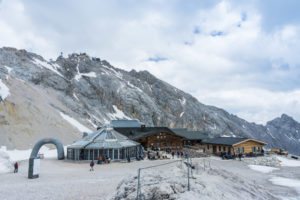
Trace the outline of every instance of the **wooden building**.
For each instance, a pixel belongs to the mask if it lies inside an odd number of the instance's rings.
[[[246,138],[226,137],[219,137],[217,138],[210,138],[202,140],[202,144],[203,150],[204,152],[214,154],[220,155],[223,152],[227,152],[225,153],[229,155],[240,154],[246,154],[244,155],[253,154],[261,154],[263,150],[262,147],[268,143],[251,138]]]
[[[174,149],[180,149],[189,145],[200,144],[203,139],[208,138],[208,132],[200,131],[189,131],[186,129],[170,129],[166,127],[148,127],[142,126],[140,127],[114,127],[115,130],[130,138],[130,139],[140,143],[144,148],[152,148],[167,149],[165,148]]]
[[[164,149],[168,148],[173,149],[179,149],[183,147],[185,139],[183,136],[176,135],[173,131],[166,127],[143,127],[145,126],[137,128],[138,127],[114,127],[115,130],[130,138],[130,139],[140,143],[144,148],[155,148]]]

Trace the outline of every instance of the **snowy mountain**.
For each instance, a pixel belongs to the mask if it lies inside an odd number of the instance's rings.
[[[51,136],[59,138],[65,143],[70,143],[81,137],[83,131],[90,132],[112,119],[138,119],[148,126],[168,126],[172,128],[186,128],[194,130],[210,130],[213,135],[219,135],[253,137],[269,142],[269,147],[283,147],[296,154],[300,155],[300,127],[298,123],[286,115],[268,122],[266,126],[248,122],[219,108],[202,104],[195,98],[163,81],[158,79],[147,71],[126,71],[113,67],[106,61],[99,58],[92,58],[85,54],[73,54],[65,58],[61,55],[55,60],[46,61],[42,56],[22,50],[4,47],[0,49],[0,94],[4,101],[0,103],[0,146],[4,145],[10,148],[27,148],[32,146],[37,139],[46,136]]]

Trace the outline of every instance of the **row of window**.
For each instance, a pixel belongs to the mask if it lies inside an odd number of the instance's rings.
[[[252,148],[252,152],[260,152],[260,147],[258,146],[255,147],[254,145]],[[236,153],[241,153],[239,152],[244,153],[244,147],[239,148],[238,146],[236,149]]]
[[[207,145],[207,149],[209,150],[210,149],[210,145],[208,143]],[[220,146],[218,146],[219,149],[217,150],[222,151],[222,147]],[[224,145],[223,147],[223,151],[226,151],[226,147]]]

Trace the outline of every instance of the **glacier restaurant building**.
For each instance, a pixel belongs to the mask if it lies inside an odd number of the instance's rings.
[[[67,159],[76,161],[85,160],[98,160],[100,154],[104,159],[107,155],[111,160],[123,160],[129,158],[127,157],[134,158],[142,154],[143,150],[141,144],[132,140],[120,133],[115,130],[111,126],[107,125],[98,130],[92,134],[86,135],[81,139],[83,140],[78,141],[67,147]]]

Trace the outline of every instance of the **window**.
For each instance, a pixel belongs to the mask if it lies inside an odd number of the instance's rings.
[[[256,148],[257,153],[258,152],[260,152],[260,147],[258,145]]]
[[[221,146],[219,146],[219,151],[221,151]]]
[[[252,152],[255,152],[255,147],[252,147]]]
[[[209,145],[207,143],[207,149],[209,149]]]
[[[241,153],[244,153],[244,147],[241,147]]]
[[[240,150],[238,146],[236,149],[236,153],[239,153],[239,149]]]
[[[226,147],[224,145],[223,150],[224,151],[226,151]]]

